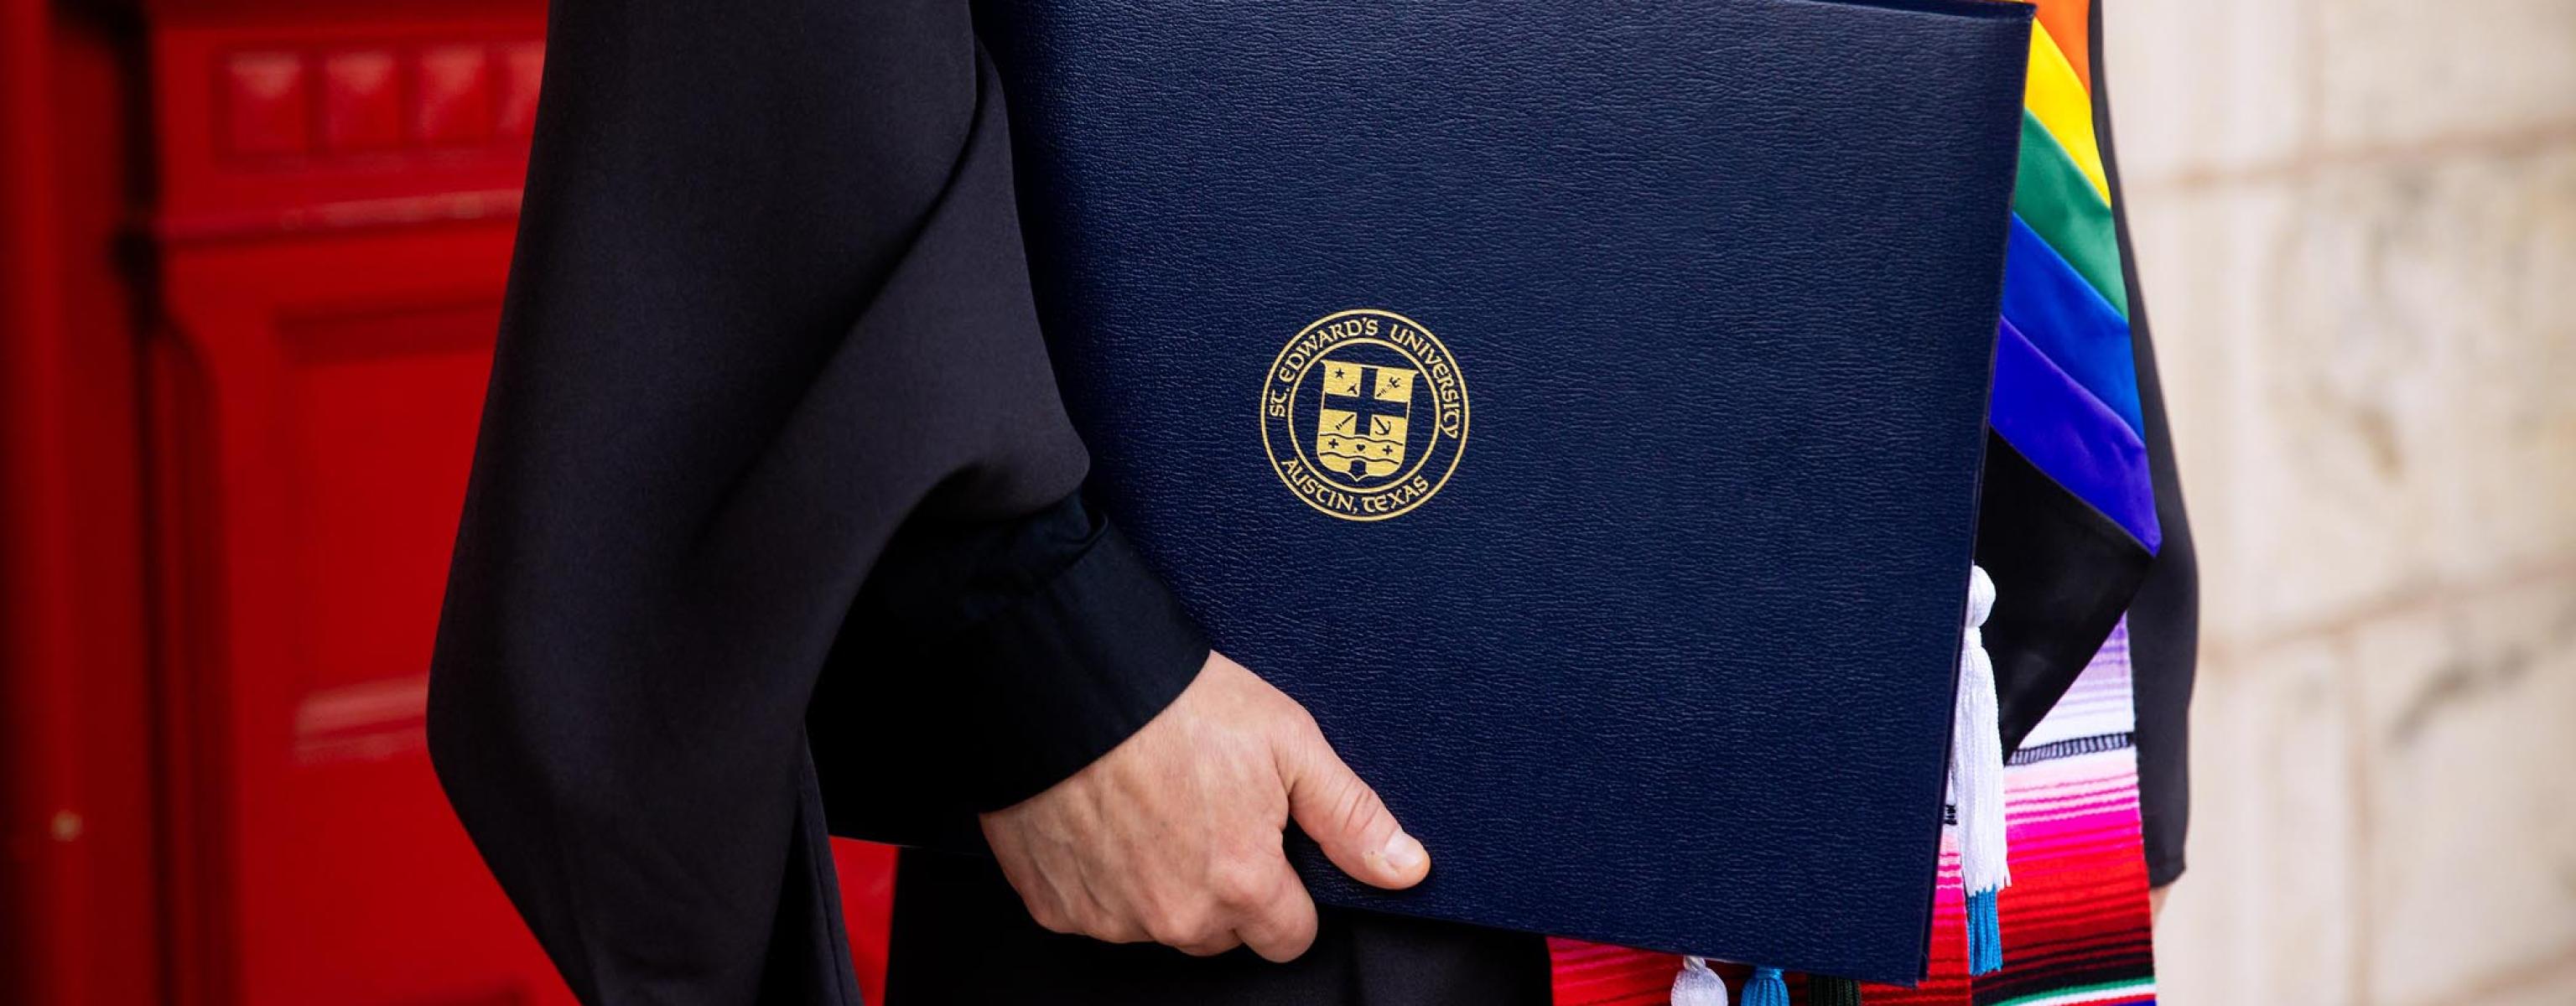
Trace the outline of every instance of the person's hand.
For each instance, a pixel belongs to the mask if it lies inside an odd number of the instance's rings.
[[[1384,888],[1410,888],[1427,874],[1430,862],[1422,844],[1405,834],[1376,794],[1339,759],[1302,706],[1229,658],[1214,654],[1181,696],[1137,733],[1072,777],[1019,804],[982,816],[982,829],[1007,878],[1040,926],[1114,942],[1161,942],[1195,955],[1213,955],[1243,944],[1273,962],[1294,959],[1312,945],[1317,925],[1315,906],[1282,851],[1282,832],[1292,816],[1340,869],[1361,881]]]

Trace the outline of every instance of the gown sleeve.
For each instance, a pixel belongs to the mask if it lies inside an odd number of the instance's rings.
[[[868,676],[945,676],[1005,745],[923,775],[983,808],[1037,791],[1116,743],[1184,688],[1206,651],[1176,603],[1077,495],[1088,457],[1065,419],[1035,319],[1014,209],[1001,96],[961,0],[775,0],[751,6],[653,0],[556,0],[516,255],[432,668],[429,744],[442,785],[490,868],[579,998],[590,1003],[855,1003],[807,714],[821,674],[842,674],[849,702],[870,703]],[[877,650],[875,631],[891,651],[949,639],[937,663],[833,660]],[[911,608],[860,605],[863,587],[914,599]]]
[[[2123,199],[2114,203],[2120,258],[2124,264],[2132,309],[2133,348],[2144,414],[2145,437],[2156,511],[2164,541],[2129,608],[2142,827],[2150,886],[2171,884],[2185,870],[2185,843],[2189,822],[2189,708],[2195,679],[2198,648],[2199,598],[2196,553],[2178,477],[2145,301],[2138,288],[2138,274]],[[2089,23],[2095,120],[2101,124],[2102,158],[2116,193],[2118,180],[2107,77],[2102,68],[2102,14],[2100,0],[2095,0]]]

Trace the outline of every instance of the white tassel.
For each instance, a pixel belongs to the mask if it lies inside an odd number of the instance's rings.
[[[1987,896],[1986,905],[1992,906],[1992,894],[2011,884],[2002,774],[2004,758],[1999,733],[1999,708],[1992,662],[1983,647],[1981,628],[1996,601],[1996,589],[1984,570],[1972,566],[1967,615],[1963,639],[1952,747],[1951,788],[1957,810],[1963,886],[1969,897]],[[1977,966],[1991,962],[1999,965],[2000,949],[1991,945],[1972,951],[1972,973],[1993,969]]]
[[[2004,759],[2000,739],[1999,710],[1993,666],[1982,644],[1981,627],[1991,612],[1996,596],[1995,586],[1982,568],[1971,566],[1968,614],[1963,639],[1954,732],[1952,771],[1959,813],[1965,887],[1971,892],[1998,890],[2010,884],[2002,772]]]
[[[1729,1006],[1728,992],[1722,978],[1707,966],[1705,959],[1699,956],[1684,956],[1681,969],[1675,979],[1669,999],[1670,1006]]]

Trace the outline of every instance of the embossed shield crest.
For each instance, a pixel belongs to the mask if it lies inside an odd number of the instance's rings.
[[[1385,478],[1400,470],[1405,459],[1410,407],[1416,375],[1415,370],[1326,359],[1320,363],[1324,371],[1314,453],[1319,465],[1355,482]]]

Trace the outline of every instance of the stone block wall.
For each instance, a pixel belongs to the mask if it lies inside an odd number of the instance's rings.
[[[2192,865],[2159,929],[2164,1001],[2185,1004],[2576,1004],[2576,0],[2105,0],[2106,59],[2130,213],[2204,570],[2205,643],[2195,722]]]

